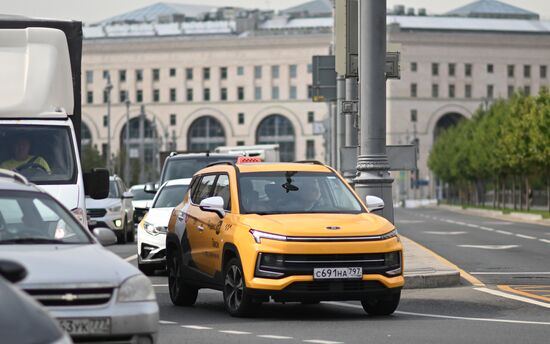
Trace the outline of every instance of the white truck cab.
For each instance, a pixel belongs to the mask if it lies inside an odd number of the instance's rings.
[[[44,27],[8,28],[0,25],[0,125],[0,168],[10,169],[20,173],[55,197],[77,217],[86,226],[85,189],[91,190],[94,198],[101,198],[108,193],[108,172],[99,170],[85,176],[82,171],[79,151],[80,127],[76,136],[74,124],[75,94],[73,87],[73,75],[67,37],[62,30]],[[80,64],[76,67],[80,74]],[[80,123],[80,116],[75,123]]]

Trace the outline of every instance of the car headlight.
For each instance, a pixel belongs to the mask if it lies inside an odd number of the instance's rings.
[[[395,237],[397,237],[398,234],[396,229],[393,229],[393,230],[387,233],[380,236],[381,240],[384,240],[389,239]]]
[[[264,232],[252,229],[249,231],[252,235],[256,243],[261,243],[262,238],[263,239],[267,239],[281,241],[286,241],[287,237],[282,235]]]
[[[86,225],[87,214],[86,213],[83,208],[75,208],[71,210],[71,212],[73,215],[81,224]]]
[[[166,227],[160,226],[156,226],[153,224],[148,222],[144,222],[143,227],[146,232],[154,236],[166,233]]]
[[[121,210],[121,205],[117,205],[107,208],[107,211],[110,212],[115,212],[113,213],[120,212]]]
[[[156,299],[154,290],[150,281],[146,276],[142,275],[135,275],[125,280],[121,285],[119,289],[117,301],[120,302],[130,302],[149,301],[153,301]]]

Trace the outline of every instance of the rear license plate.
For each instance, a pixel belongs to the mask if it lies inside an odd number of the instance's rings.
[[[77,335],[100,334],[110,334],[111,330],[111,318],[79,318],[71,319],[63,318],[58,320],[60,325],[65,331],[71,335]]]
[[[348,268],[314,268],[313,276],[315,280],[326,279],[362,279],[362,267],[350,267]]]

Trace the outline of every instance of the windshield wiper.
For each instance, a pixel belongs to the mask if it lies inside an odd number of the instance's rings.
[[[2,240],[1,239],[0,244],[67,244],[64,241],[56,239],[29,237],[31,238],[21,238]]]
[[[287,212],[254,212],[256,213],[252,213],[250,214],[265,215],[272,215],[283,214],[287,214]]]

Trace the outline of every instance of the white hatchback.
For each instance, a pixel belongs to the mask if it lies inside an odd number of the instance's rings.
[[[164,270],[166,267],[166,258],[165,251],[167,226],[173,209],[182,202],[192,178],[185,178],[166,181],[160,188],[153,199],[151,207],[138,225],[137,234],[138,264],[139,269],[147,275],[153,274],[155,270]]]

